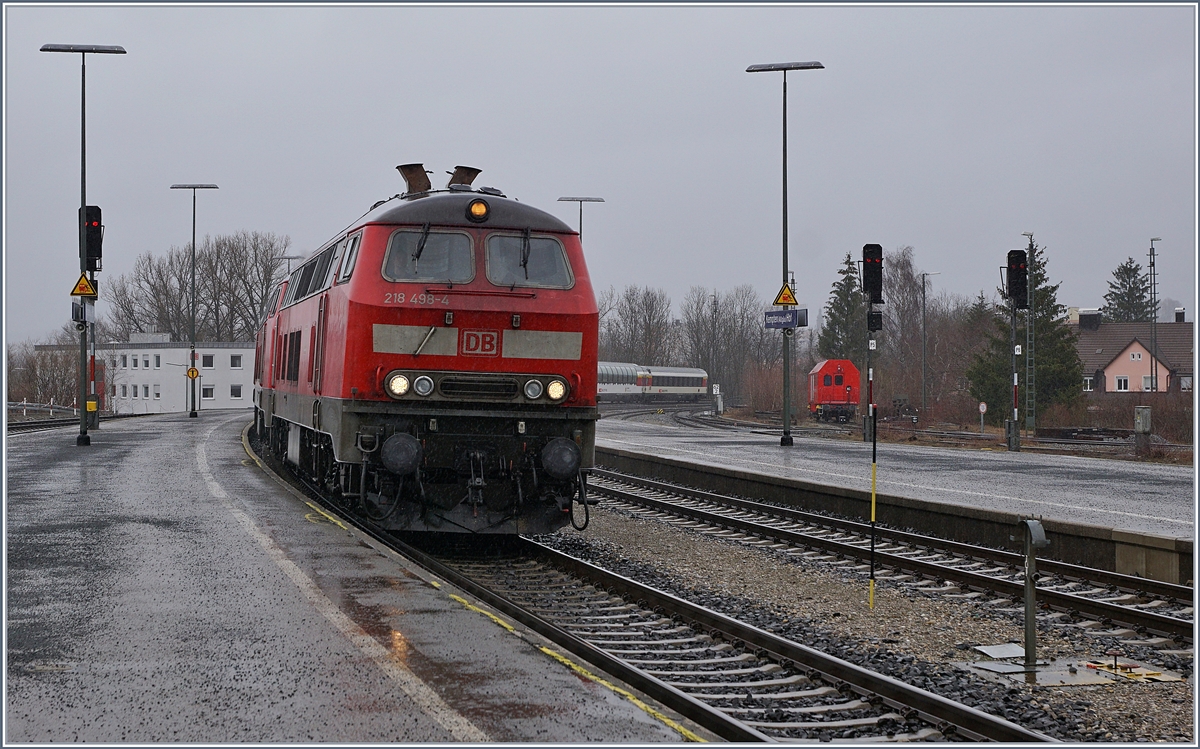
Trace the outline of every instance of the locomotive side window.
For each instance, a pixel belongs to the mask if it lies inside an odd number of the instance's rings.
[[[353,272],[362,235],[359,233],[349,239],[348,243],[348,247],[344,253],[337,279],[339,284],[344,283],[349,280]]]
[[[844,384],[844,380],[843,375],[835,375],[834,380],[834,385],[840,386]]]
[[[827,374],[823,376],[823,380],[822,382],[823,386],[831,386],[832,382],[832,376]]]
[[[398,230],[390,239],[383,267],[383,275],[385,279],[396,282],[419,281],[451,283],[468,283],[474,278],[474,256],[471,239],[467,234],[416,230]]]
[[[524,235],[502,235],[494,234],[488,237],[487,248],[487,276],[493,285],[508,287],[519,286],[570,289],[574,284],[573,276],[561,244],[552,237],[528,237]]]

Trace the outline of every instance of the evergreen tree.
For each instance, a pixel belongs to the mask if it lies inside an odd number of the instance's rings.
[[[1109,281],[1109,291],[1103,296],[1106,303],[1102,309],[1103,319],[1114,322],[1148,322],[1154,319],[1155,313],[1150,298],[1150,275],[1142,273],[1142,267],[1130,257],[1113,271],[1113,280]]]
[[[860,285],[858,267],[848,252],[842,268],[838,272],[840,279],[833,284],[830,296],[824,309],[823,322],[818,338],[818,351],[824,359],[849,359],[861,368],[866,359],[867,350],[866,315],[866,301]]]
[[[1082,390],[1082,366],[1075,345],[1075,336],[1066,323],[1066,308],[1057,301],[1057,293],[1061,283],[1050,285],[1043,255],[1044,249],[1036,246],[1029,259],[1029,281],[1031,310],[1018,311],[1016,336],[1017,344],[1025,346],[1027,319],[1032,311],[1035,325],[1034,343],[1036,400],[1038,411],[1054,404],[1068,404],[1080,397]],[[1011,308],[1006,304],[992,308],[990,325],[981,322],[981,329],[991,327],[992,332],[987,334],[987,344],[976,357],[967,371],[972,396],[988,404],[987,420],[993,424],[1000,424],[1012,414]],[[1020,422],[1024,425],[1026,352],[1017,359],[1018,380],[1020,391]]]

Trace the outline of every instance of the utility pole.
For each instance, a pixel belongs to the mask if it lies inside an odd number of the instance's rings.
[[[1158,367],[1157,358],[1157,323],[1158,311],[1156,269],[1155,261],[1156,253],[1154,242],[1162,241],[1160,237],[1151,238],[1151,244],[1149,252],[1149,269],[1151,288],[1152,339],[1150,356],[1151,362],[1151,392],[1157,392],[1157,371]]]
[[[926,397],[926,381],[927,377],[926,354],[926,284],[928,276],[939,275],[940,272],[926,272],[920,274],[922,278],[922,378],[921,419],[924,423],[927,408]]]
[[[1023,232],[1029,241],[1027,246],[1029,272],[1028,277],[1028,308],[1026,313],[1027,325],[1026,347],[1023,353],[1026,358],[1026,423],[1025,427],[1029,436],[1035,436],[1036,409],[1035,330],[1035,304],[1036,276],[1033,272],[1038,262],[1035,257],[1035,245],[1033,239],[1033,233]]]

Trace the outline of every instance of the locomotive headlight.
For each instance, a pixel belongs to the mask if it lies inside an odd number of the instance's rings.
[[[393,372],[386,377],[385,382],[385,388],[390,396],[398,398],[407,394],[410,388],[410,381],[406,376],[398,372]]]
[[[423,396],[428,396],[434,390],[434,384],[432,379],[427,376],[424,375],[417,377],[413,384],[413,388],[418,395]]]
[[[480,223],[487,220],[490,211],[488,203],[482,199],[475,199],[468,204],[467,211],[467,218],[473,222]]]
[[[547,395],[551,400],[556,401],[562,400],[566,396],[567,390],[567,386],[563,381],[555,379],[550,382],[546,388]]]
[[[524,386],[524,393],[526,397],[531,400],[537,399],[542,395],[543,389],[541,382],[535,379],[530,379]]]

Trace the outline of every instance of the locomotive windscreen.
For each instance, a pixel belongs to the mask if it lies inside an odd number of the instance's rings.
[[[571,271],[561,245],[556,239],[540,237],[525,237],[521,235],[493,235],[488,238],[487,249],[487,278],[496,286],[533,286],[547,288],[571,288],[574,282]]]
[[[418,230],[401,230],[393,234],[390,240],[383,272],[384,277],[391,281],[416,281],[462,283],[470,282],[474,277],[474,255],[470,236],[462,233],[430,231],[422,244],[423,231]]]

